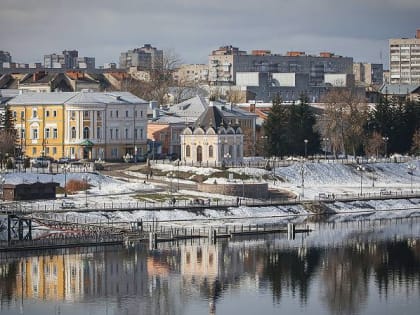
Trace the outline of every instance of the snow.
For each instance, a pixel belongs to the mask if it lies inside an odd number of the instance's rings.
[[[243,183],[264,181],[263,177],[276,175],[277,180],[268,180],[269,188],[289,191],[301,198],[310,200],[318,197],[319,193],[338,194],[358,194],[362,188],[364,193],[378,193],[383,189],[400,192],[413,190],[420,191],[420,164],[418,160],[413,160],[408,163],[377,163],[364,165],[365,169],[361,174],[354,165],[308,161],[304,163],[299,162],[269,170],[249,167],[229,168],[227,172],[245,174],[250,177]],[[83,207],[87,200],[90,208],[114,205],[141,203],[150,204],[146,201],[137,199],[135,195],[142,195],[153,192],[162,194],[169,198],[168,186],[171,178],[153,176],[159,181],[155,182],[145,181],[145,175],[128,169],[129,178],[105,176],[94,172],[69,172],[65,178],[64,174],[18,173],[2,173],[6,184],[12,184],[40,182],[56,182],[63,187],[65,180],[82,180],[87,174],[90,187],[87,193],[82,192],[72,195],[68,194],[68,199],[73,200],[77,207]],[[255,208],[242,206],[229,208],[225,211],[208,209],[196,212],[177,209],[161,211],[145,211],[94,213],[85,214],[70,212],[59,215],[95,222],[109,220],[117,221],[156,220],[162,221],[179,220],[192,220],[204,222],[213,219],[225,221],[242,219],[242,222],[254,222],[256,217],[262,222],[272,222],[276,220],[291,220],[290,215],[295,216],[294,220],[303,221],[305,216],[309,214],[300,204],[295,206],[271,206]],[[340,220],[350,220],[361,216],[373,218],[406,217],[420,215],[420,198],[411,199],[376,201],[372,200],[347,202],[345,203],[337,201],[329,205],[333,210],[340,214]],[[209,176],[221,170],[219,168],[179,166],[173,164],[152,164],[153,168],[166,172],[187,172]],[[180,197],[184,196],[226,201],[233,201],[236,197],[206,193],[189,190],[181,190],[173,195],[180,203],[187,202]],[[20,207],[58,208],[64,195],[58,195],[55,201],[40,201],[20,202]],[[210,178],[206,182],[213,183],[215,179],[219,183],[231,183],[225,178]],[[412,175],[407,172],[409,163],[417,166]],[[189,183],[194,182],[173,177],[172,182]],[[302,170],[303,168],[304,186],[302,189]]]

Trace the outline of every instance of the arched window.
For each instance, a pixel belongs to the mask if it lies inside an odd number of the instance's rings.
[[[187,145],[186,148],[186,157],[190,157],[191,153],[191,149],[189,145]]]
[[[74,139],[76,138],[76,129],[77,128],[73,127],[71,129],[71,138]]]
[[[213,147],[211,144],[208,149],[208,154],[211,159],[213,156]]]
[[[84,127],[83,132],[83,138],[85,139],[89,139],[89,127]]]

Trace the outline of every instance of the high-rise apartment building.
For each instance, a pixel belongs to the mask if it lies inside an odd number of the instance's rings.
[[[47,68],[77,69],[79,68],[84,69],[95,69],[95,57],[78,57],[78,50],[63,50],[62,54],[58,54],[54,53],[52,54],[44,55],[44,67]]]
[[[383,64],[361,63],[353,63],[353,71],[355,82],[358,84],[362,84],[379,86],[383,84]]]
[[[415,38],[407,38],[391,39],[389,40],[390,56],[390,80],[391,84],[420,84],[420,29],[418,29]]]
[[[9,52],[0,50],[0,65],[1,67],[3,63],[11,63],[12,61],[12,60],[11,56]]]
[[[163,64],[163,51],[151,46],[150,44],[146,44],[140,48],[136,48],[132,50],[128,50],[127,52],[122,52],[120,55],[119,64],[121,69],[127,69],[131,67],[137,67],[141,70],[151,70],[156,68]]]

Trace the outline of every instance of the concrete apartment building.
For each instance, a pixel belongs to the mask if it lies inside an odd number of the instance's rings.
[[[6,51],[0,50],[0,67],[3,67],[3,63],[9,63],[9,65],[12,61],[12,59],[10,53]]]
[[[390,84],[420,84],[420,29],[417,29],[415,38],[407,38],[391,39],[389,40],[390,58]]]
[[[119,64],[120,68],[124,69],[128,69],[132,67],[136,67],[140,70],[150,70],[155,69],[163,64],[163,50],[159,50],[149,44],[145,44],[142,48],[137,48],[120,53]]]
[[[303,52],[289,52],[285,55],[273,54],[268,50],[255,50],[250,54],[231,46],[224,46],[212,52],[209,58],[209,83],[212,85],[232,85],[236,84],[236,74],[239,72],[255,72],[278,73],[295,73],[299,74],[303,73],[309,75],[309,83],[312,85],[318,85],[323,83],[324,75],[328,73],[334,73],[353,74],[353,59],[349,57],[341,57],[328,52],[322,52],[319,56],[307,55]]]
[[[44,55],[44,68],[57,69],[75,69],[79,68],[84,69],[95,69],[95,57],[78,57],[78,50],[64,50],[61,55],[56,53]]]
[[[380,86],[384,83],[383,78],[384,72],[382,64],[362,63],[358,62],[353,64],[353,71],[355,83],[359,85],[376,86]]]
[[[184,64],[174,71],[173,76],[174,80],[180,84],[188,83],[191,84],[207,83],[209,76],[209,66],[205,64]]]

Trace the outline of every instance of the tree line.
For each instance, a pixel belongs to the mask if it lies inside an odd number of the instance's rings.
[[[282,105],[281,95],[276,95],[273,100],[273,105],[263,126],[265,145],[265,154],[271,156],[282,156],[297,155],[302,156],[323,153],[338,155],[363,155],[375,157],[386,156],[391,153],[410,154],[420,154],[420,103],[406,99],[402,100],[386,96],[381,97],[378,103],[373,106],[368,104],[363,96],[350,89],[331,89],[323,98],[323,108],[317,110],[309,106],[307,97],[303,94],[297,103],[290,105]]]

